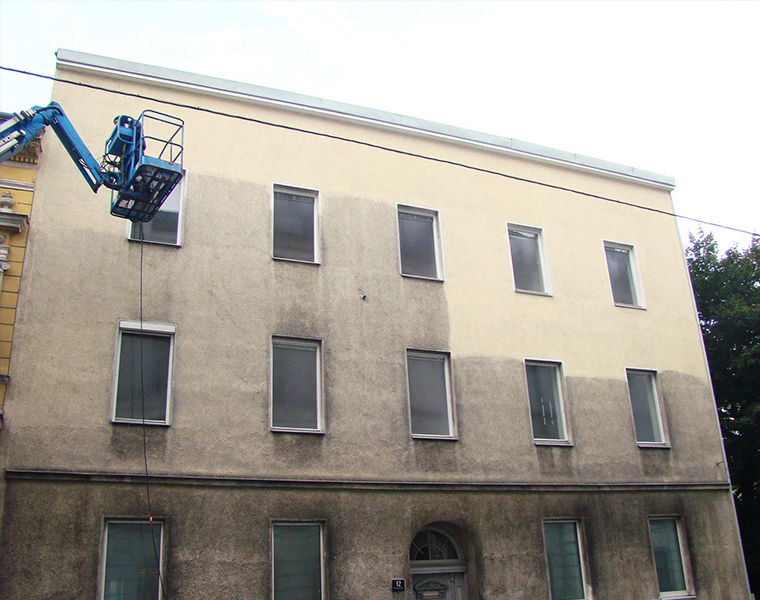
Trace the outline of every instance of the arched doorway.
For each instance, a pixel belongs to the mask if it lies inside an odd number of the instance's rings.
[[[414,600],[467,600],[465,583],[466,561],[460,546],[450,535],[435,527],[426,527],[418,532],[413,539],[409,550],[410,568]]]

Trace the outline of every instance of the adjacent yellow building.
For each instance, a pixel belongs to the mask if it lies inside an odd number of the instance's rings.
[[[41,153],[41,139],[36,139],[27,149],[12,160],[0,165],[0,279],[1,283],[0,300],[0,417],[2,416],[8,376],[21,275],[27,243],[28,225],[34,193],[34,182],[38,163]],[[0,122],[12,115],[0,114]],[[0,429],[3,422],[0,418]]]

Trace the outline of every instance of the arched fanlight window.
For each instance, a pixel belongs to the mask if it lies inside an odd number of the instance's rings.
[[[454,542],[444,533],[436,529],[426,528],[417,533],[410,546],[409,557],[411,561],[463,561],[463,558]]]

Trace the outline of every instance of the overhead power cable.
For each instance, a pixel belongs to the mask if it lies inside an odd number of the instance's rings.
[[[345,142],[393,153],[458,167],[534,185],[540,186],[617,204],[723,229],[729,230],[760,238],[760,233],[712,222],[622,200],[536,180],[526,178],[482,167],[408,151],[338,135],[321,132],[213,109],[105,87],[8,67],[0,65],[0,70],[16,73],[118,95],[125,96],[191,110],[306,134]]]
[[[145,480],[146,494],[149,524],[149,530],[152,542],[161,595],[162,600],[168,600],[162,574],[160,557],[155,537],[154,524],[150,491],[150,481],[148,463],[145,410],[144,353],[143,293],[144,266],[144,234],[143,223],[139,222],[140,259],[139,280],[140,278],[139,295],[140,339],[140,389],[142,420],[142,434]]]

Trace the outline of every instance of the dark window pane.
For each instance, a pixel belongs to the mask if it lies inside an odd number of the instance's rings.
[[[513,230],[509,231],[512,262],[516,289],[544,292],[543,280],[541,270],[538,234]]]
[[[143,230],[142,239],[145,241],[170,244],[177,244],[179,217],[179,212],[167,211],[162,209],[158,211],[150,222],[142,224]],[[140,224],[133,222],[131,237],[136,240],[140,240]]]
[[[426,529],[417,533],[410,546],[410,560],[414,561],[429,560],[459,560],[459,556],[455,546],[448,537],[437,531]]]
[[[315,201],[314,197],[279,192],[275,192],[274,211],[274,257],[312,262],[315,262],[314,239],[314,215]]]
[[[321,566],[320,525],[275,525],[273,529],[274,545],[274,594],[275,600],[319,600],[321,596]]]
[[[157,600],[159,592],[159,581],[157,556],[161,556],[161,523],[154,523],[152,529],[148,523],[108,523],[107,531],[104,600]]]
[[[146,241],[159,243],[174,244],[178,244],[178,232],[181,194],[182,184],[178,184],[174,189],[170,195],[164,202],[159,210],[154,216],[152,220],[146,223],[133,223],[131,227],[131,232],[130,237],[137,240],[142,239]],[[142,237],[141,239],[140,227],[142,224]]]
[[[445,378],[446,362],[445,357],[440,355],[426,355],[415,354],[408,356],[408,372],[412,430],[412,434],[429,435],[450,435],[449,412]]]
[[[677,529],[677,522],[673,519],[650,520],[650,528],[659,587],[660,592],[685,591],[686,587]]]
[[[637,304],[635,295],[630,267],[630,254],[628,250],[607,247],[605,250],[606,254],[608,268],[613,294],[614,302],[620,304],[633,305]]]
[[[317,403],[318,399],[317,393],[318,387],[317,363],[318,355],[316,344],[302,343],[281,340],[273,342],[273,376],[272,423],[274,427],[306,429],[318,429]]]
[[[526,368],[534,439],[564,439],[565,435],[557,379],[557,368],[553,366],[545,366],[528,364]]]
[[[653,390],[653,377],[650,373],[633,372],[629,371],[627,375],[637,441],[642,442],[661,442],[662,440],[655,398]]]
[[[143,397],[144,395],[145,419],[153,421],[166,421],[166,414],[171,337],[167,336],[160,336],[122,331],[116,406],[116,419],[143,419]],[[140,367],[141,351],[142,355],[142,371]]]
[[[551,600],[578,600],[585,599],[576,524],[572,522],[544,523],[547,557],[549,568],[551,595]]]
[[[402,274],[433,278],[438,278],[435,246],[435,221],[433,215],[423,215],[411,213],[398,212]]]

